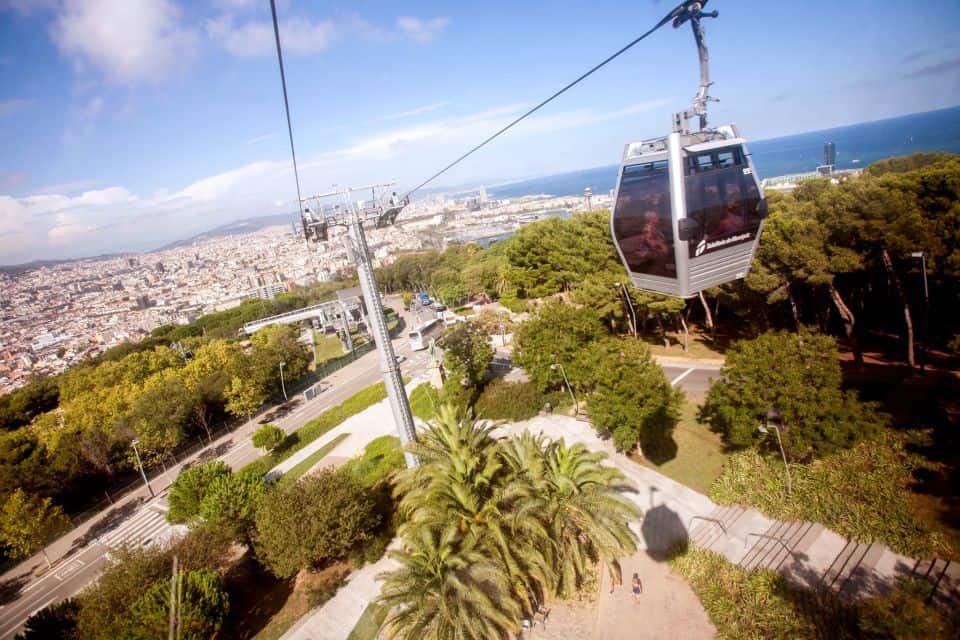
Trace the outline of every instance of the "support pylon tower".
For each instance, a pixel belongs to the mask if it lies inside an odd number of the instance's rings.
[[[415,467],[419,461],[408,450],[408,445],[416,440],[415,426],[400,371],[392,345],[370,257],[364,229],[365,223],[381,228],[392,224],[408,201],[400,201],[395,193],[388,199],[377,199],[377,190],[392,187],[391,183],[363,187],[340,189],[306,198],[302,202],[317,201],[313,211],[304,206],[302,219],[305,238],[319,242],[328,242],[328,229],[334,225],[348,228],[347,245],[348,252],[356,267],[372,335],[376,344],[380,367],[394,419],[404,451],[407,468]],[[352,199],[353,192],[371,189],[372,199],[361,204]],[[323,205],[324,199],[339,198],[342,203]]]

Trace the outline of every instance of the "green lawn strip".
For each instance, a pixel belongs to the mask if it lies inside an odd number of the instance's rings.
[[[310,470],[317,462],[323,458],[346,438],[351,434],[345,433],[339,435],[331,441],[310,455],[287,472],[280,478],[279,483],[281,485],[293,482],[300,478],[303,474]]]
[[[367,606],[358,621],[356,625],[347,638],[347,640],[372,640],[376,638],[389,612],[389,608],[374,602]]]
[[[263,456],[243,467],[239,472],[265,474],[275,466],[350,417],[385,399],[387,394],[383,382],[370,386],[353,395],[342,403],[327,410],[287,437],[288,444],[282,445],[280,450]]]
[[[405,468],[405,463],[399,437],[387,435],[379,437],[368,443],[361,454],[346,462],[341,469],[350,474],[362,485],[370,488],[393,472]]]
[[[915,470],[923,466],[923,460],[909,449],[902,434],[888,432],[877,438],[864,441],[849,449],[806,464],[791,463],[792,495],[787,497],[784,465],[778,454],[762,455],[752,449],[732,454],[709,492],[711,498],[720,505],[739,504],[756,508],[768,516],[784,520],[806,520],[820,523],[841,535],[864,543],[880,541],[896,552],[917,558],[950,556],[951,550],[942,533],[935,530],[914,512],[911,500]]]
[[[676,481],[704,494],[708,493],[713,482],[720,474],[729,455],[724,452],[721,438],[696,420],[697,404],[688,401],[684,405],[681,419],[673,433],[673,437],[677,445],[677,453],[673,459],[658,465],[638,455],[633,458],[644,465],[659,472]]]

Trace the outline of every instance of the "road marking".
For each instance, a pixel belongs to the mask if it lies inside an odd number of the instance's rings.
[[[671,386],[675,386],[688,375],[696,369],[692,367],[682,373],[671,381]]]
[[[66,566],[56,572],[55,577],[62,582],[69,576],[83,568],[86,564],[78,558],[68,562]]]

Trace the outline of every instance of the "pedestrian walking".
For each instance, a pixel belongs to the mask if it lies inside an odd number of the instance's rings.
[[[639,598],[642,593],[642,583],[638,575],[638,573],[634,573],[632,580],[632,591],[635,601],[639,601]]]

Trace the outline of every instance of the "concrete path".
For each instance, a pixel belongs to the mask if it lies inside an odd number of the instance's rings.
[[[518,434],[525,430],[584,444],[590,449],[607,453],[608,463],[616,467],[635,483],[637,491],[629,496],[645,511],[640,530],[643,549],[654,561],[663,561],[674,544],[691,544],[720,553],[731,562],[749,569],[762,567],[776,570],[796,584],[812,589],[829,588],[847,597],[857,598],[876,593],[895,583],[899,576],[914,575],[935,580],[939,574],[944,573],[938,594],[960,603],[960,567],[954,564],[947,567],[944,561],[917,560],[895,553],[880,543],[860,543],[845,538],[816,523],[773,520],[754,510],[736,506],[720,507],[705,496],[615,452],[611,443],[600,439],[589,423],[558,415],[550,415],[499,428],[501,435]]]
[[[384,555],[378,562],[367,565],[350,575],[345,583],[330,600],[304,617],[282,636],[282,640],[345,640],[353,630],[367,606],[380,595],[380,582],[375,579],[379,574],[397,569],[400,564]],[[389,548],[396,548],[399,544],[399,539],[394,539]]]

